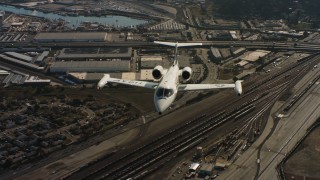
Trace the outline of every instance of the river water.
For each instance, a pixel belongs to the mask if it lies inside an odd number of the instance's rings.
[[[70,27],[77,27],[79,26],[81,22],[89,22],[93,23],[96,22],[103,25],[112,26],[119,26],[121,27],[134,26],[146,23],[148,21],[122,16],[115,16],[111,15],[98,17],[94,16],[63,16],[58,14],[50,13],[44,13],[40,11],[26,9],[12,6],[4,5],[0,5],[0,12],[1,10],[5,11],[10,12],[17,14],[27,15],[32,16],[44,18],[52,20],[62,19],[66,21]]]

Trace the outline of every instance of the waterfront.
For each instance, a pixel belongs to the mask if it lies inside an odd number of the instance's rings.
[[[40,11],[32,10],[25,9],[7,5],[0,5],[0,10],[1,10],[13,13],[38,17],[54,20],[62,19],[66,21],[70,27],[77,27],[83,22],[99,23],[108,26],[119,26],[121,27],[134,26],[142,24],[147,23],[147,21],[139,19],[135,19],[130,17],[112,15],[106,16],[97,17],[95,16],[63,16],[58,14],[50,13],[45,13]]]

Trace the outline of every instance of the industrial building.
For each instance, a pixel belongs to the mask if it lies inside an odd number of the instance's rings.
[[[21,53],[32,52],[36,52],[51,51],[51,48],[41,47],[33,47],[35,48],[29,47],[21,47],[17,48],[11,47],[13,48],[9,47],[1,47],[0,50],[0,52],[17,52]]]
[[[210,55],[213,61],[219,63],[221,63],[222,57],[218,48],[211,47],[210,50]]]
[[[132,72],[112,73],[107,73],[113,78],[123,79],[128,80],[136,80],[153,81],[152,70],[141,70],[141,72],[139,73]],[[99,81],[104,75],[104,73],[94,73],[80,72],[82,73],[74,72],[70,72],[72,73],[68,73],[68,77],[72,78],[73,81],[84,83],[95,83]]]
[[[16,85],[37,85],[35,86],[44,85],[49,85],[51,81],[52,80],[46,79],[40,79],[39,77],[35,76],[31,76],[18,71],[7,69],[6,70],[0,70],[0,80],[1,80],[3,85],[5,86]],[[4,68],[2,67],[0,67],[2,69]]]
[[[155,80],[153,79],[152,70],[146,70],[148,69],[144,70],[141,70],[140,75],[140,80],[151,81]]]
[[[191,172],[194,172],[199,168],[200,164],[198,163],[192,163],[189,168],[190,173]]]
[[[41,63],[47,56],[48,58],[49,52],[50,51],[45,51],[43,52],[37,57],[35,61],[37,63]]]
[[[237,33],[236,31],[229,31],[230,35],[231,36],[233,40],[239,40],[239,36],[238,38]]]
[[[140,63],[141,69],[152,69],[156,66],[159,65],[163,65],[162,56],[141,56],[140,59],[141,65]]]
[[[24,83],[24,82],[27,78],[28,77],[18,74],[10,73],[12,74],[10,74],[7,76],[6,77],[3,81],[2,83],[6,85],[14,84],[16,85],[20,85]]]
[[[35,36],[34,41],[39,42],[45,42],[43,43],[50,42],[102,42],[107,41],[107,33],[105,32],[63,32],[59,33],[40,33]]]
[[[46,79],[40,79],[39,77],[35,76],[28,76],[24,82],[24,85],[38,85],[36,86],[41,85],[49,85],[51,81],[52,80]]]
[[[229,31],[219,30],[221,31],[215,30],[217,31],[212,31],[208,34],[207,35],[207,40],[232,40],[232,36],[230,35]]]
[[[4,54],[10,57],[18,59],[23,61],[31,63],[30,62],[32,61],[32,57],[22,54],[14,52],[5,52]]]
[[[238,67],[242,67],[246,66],[249,62],[242,60],[240,62],[236,64]]]
[[[59,60],[66,60],[64,61],[72,60],[76,61],[97,60],[131,60],[132,56],[132,49],[131,47],[127,48],[123,47],[109,47],[107,48],[65,48],[63,49],[57,54],[56,58]]]
[[[241,57],[241,60],[244,60],[250,62],[256,62],[259,58],[263,58],[264,57],[270,53],[270,51],[262,50],[255,50],[257,51],[249,52],[245,54]]]
[[[204,163],[203,165],[202,163],[201,169],[200,167],[199,174],[201,174],[203,176],[211,176],[212,174],[213,168],[214,170],[214,165],[209,163]]]
[[[130,61],[76,61],[57,61],[59,62],[54,62],[50,67],[50,72],[53,73],[59,73],[78,72],[94,72],[98,73],[113,72],[126,72],[130,70]]]
[[[38,70],[44,70],[44,67],[40,67],[34,64],[25,62],[15,58],[9,57],[3,54],[0,54],[0,60],[2,60],[15,64],[26,67],[31,69]]]
[[[232,52],[233,55],[236,56],[242,55],[246,50],[245,48],[240,48],[238,49],[237,49],[233,51]]]
[[[105,73],[97,73],[77,72],[72,72],[67,74],[70,79],[76,82],[85,83],[95,83],[102,79]],[[122,73],[107,73],[113,78],[122,78]]]

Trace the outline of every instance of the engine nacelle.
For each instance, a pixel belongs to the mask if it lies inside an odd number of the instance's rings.
[[[193,70],[189,67],[184,67],[186,68],[183,68],[181,72],[181,76],[184,81],[187,81],[191,79],[192,71]]]
[[[242,93],[242,84],[240,84],[244,81],[240,80],[237,80],[235,83],[235,91],[238,96],[242,95],[243,91]]]
[[[156,79],[157,81],[161,79],[163,77],[164,71],[163,67],[159,65],[155,67],[152,72],[152,75],[155,81]]]

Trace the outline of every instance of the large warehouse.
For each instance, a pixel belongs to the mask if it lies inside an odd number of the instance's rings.
[[[35,36],[34,41],[39,42],[45,42],[43,43],[50,42],[102,42],[107,41],[107,33],[105,32],[60,32],[56,33],[39,33]]]
[[[53,73],[58,73],[79,72],[94,72],[98,73],[117,72],[126,72],[130,70],[130,61],[67,61],[69,62],[63,61],[64,62],[58,61],[60,62],[54,62],[50,67],[50,72]]]
[[[141,56],[140,60],[141,62],[141,69],[152,69],[158,65],[164,66],[163,65],[163,63],[162,56]]]
[[[97,60],[95,59],[104,60],[131,60],[132,54],[132,49],[131,47],[127,48],[123,47],[109,47],[105,48],[66,48],[62,49],[57,55],[56,58],[59,60],[64,60],[66,61],[71,60],[75,61],[92,60]]]

